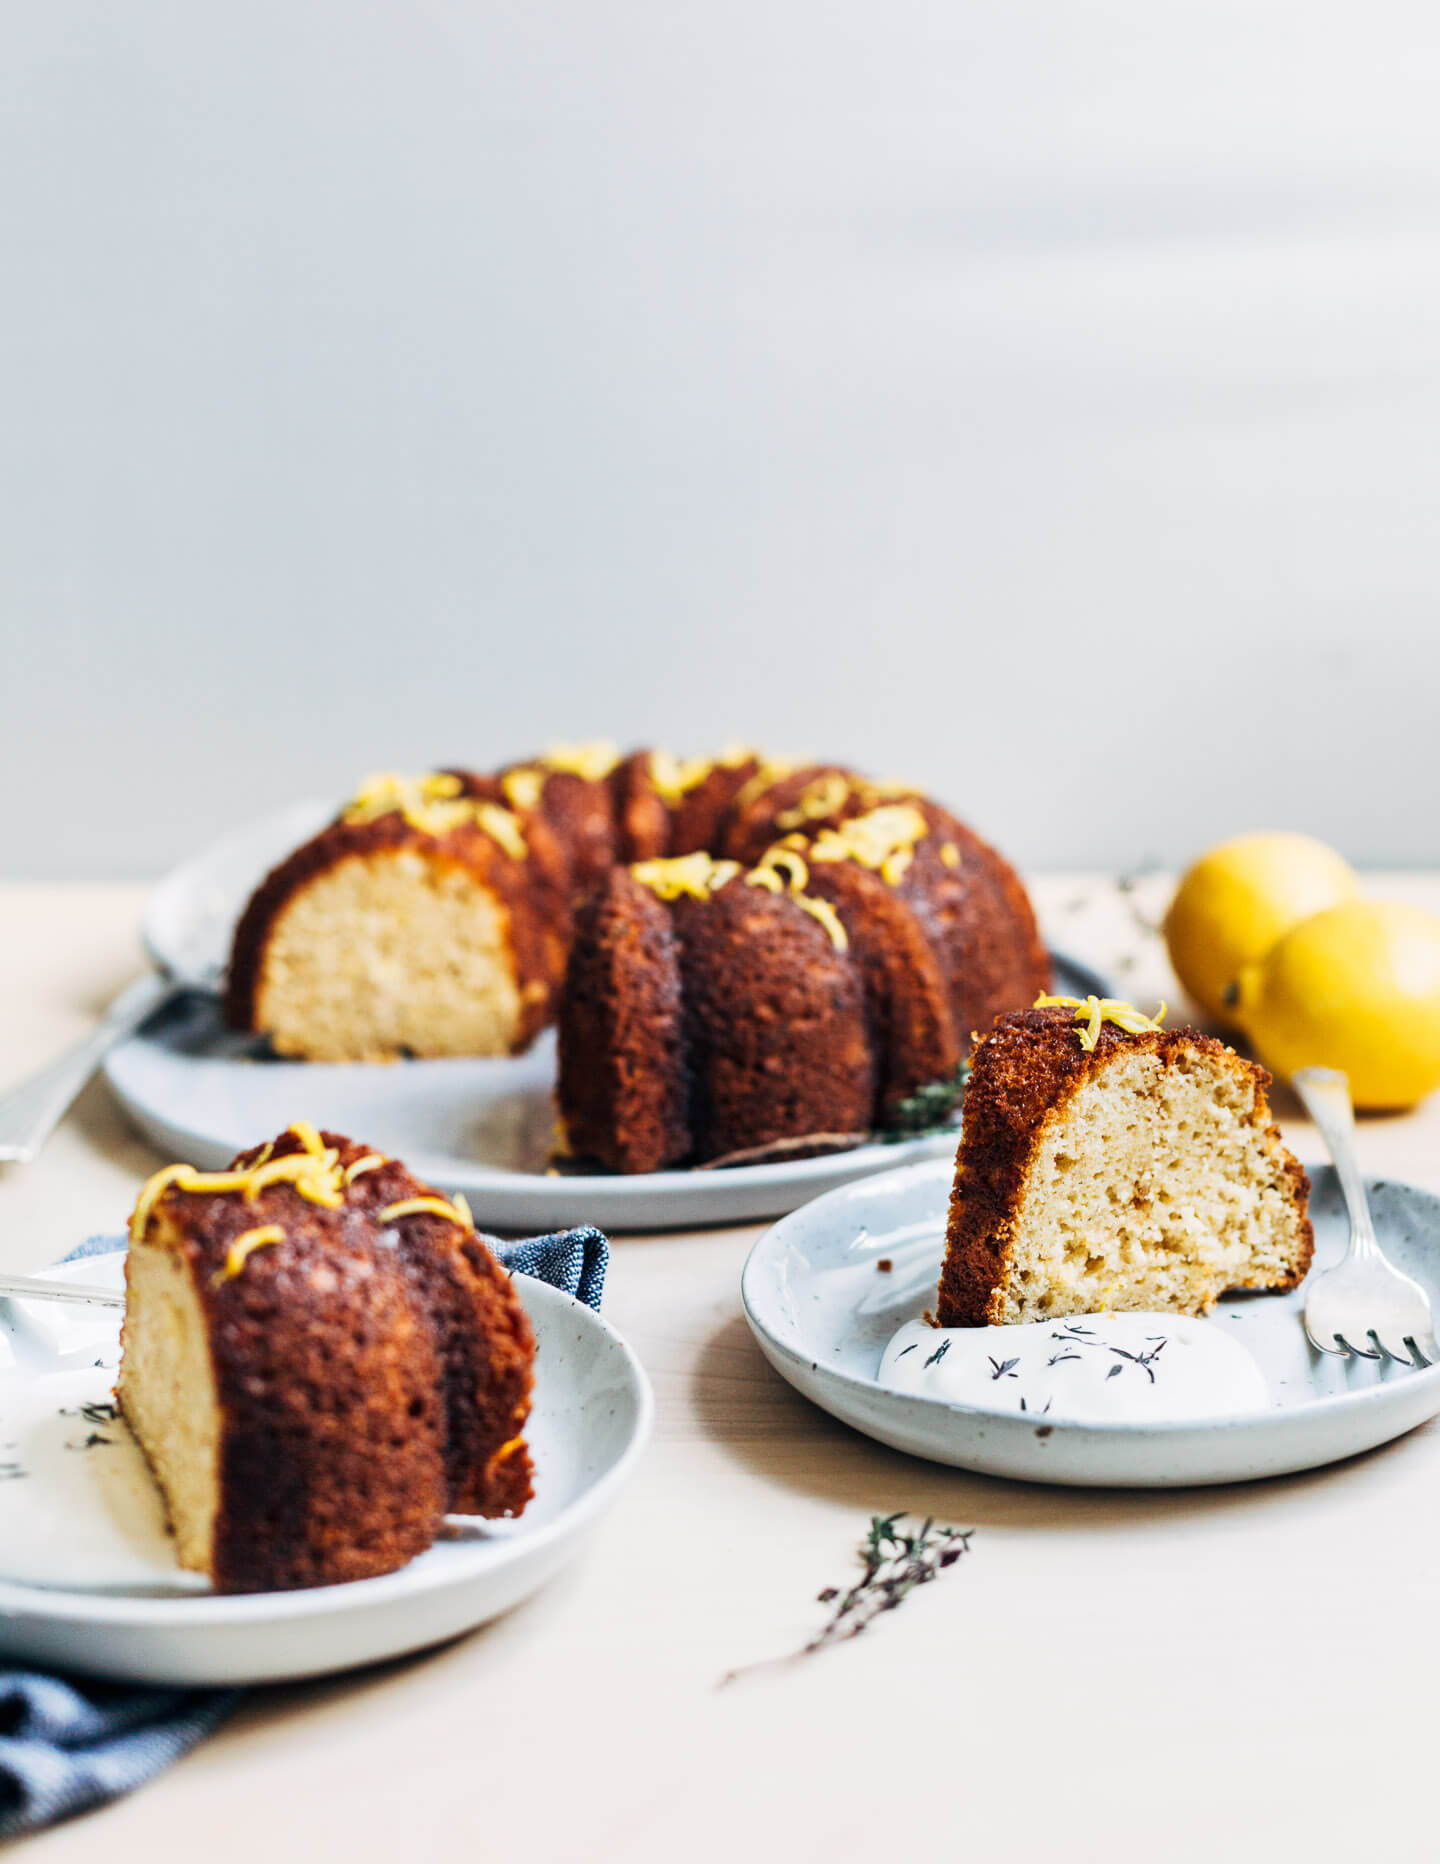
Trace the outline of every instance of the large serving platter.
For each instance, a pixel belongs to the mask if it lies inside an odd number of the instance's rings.
[[[281,1061],[225,1028],[214,993],[237,914],[263,873],[334,814],[332,805],[311,802],[279,812],[214,845],[158,884],[142,927],[146,946],[160,968],[196,986],[108,1057],[104,1075],[125,1112],[165,1156],[211,1169],[299,1117],[404,1158],[425,1179],[467,1196],[480,1223],[516,1232],[590,1222],[612,1230],[640,1230],[769,1219],[848,1182],[918,1160],[954,1153],[951,1133],[782,1162],[637,1175],[559,1174],[553,1171],[555,1046],[550,1032],[522,1057],[334,1065]],[[1104,980],[1072,959],[1056,957],[1057,988],[1070,992],[1107,994]]]
[[[1308,1344],[1302,1323],[1305,1287],[1284,1296],[1229,1297],[1219,1302],[1213,1319],[1247,1347],[1264,1374],[1272,1402],[1260,1411],[1196,1423],[1085,1423],[958,1404],[888,1388],[878,1379],[883,1348],[898,1328],[933,1304],[943,1255],[946,1208],[952,1174],[948,1163],[934,1162],[875,1176],[822,1197],[769,1228],[749,1256],[741,1284],[745,1315],[763,1353],[784,1378],[819,1406],[878,1441],[929,1460],[987,1474],[1077,1486],[1169,1487],[1251,1480],[1318,1466],[1376,1447],[1440,1413],[1440,1365],[1418,1370],[1321,1354]],[[1394,1264],[1421,1283],[1440,1312],[1440,1198],[1415,1186],[1374,1180],[1367,1187],[1379,1241]],[[1314,1274],[1338,1262],[1348,1242],[1348,1224],[1336,1177],[1329,1167],[1313,1167]]]
[[[178,1570],[156,1490],[137,1446],[110,1406],[119,1355],[119,1311],[24,1301],[0,1301],[0,1659],[156,1683],[217,1685],[282,1681],[353,1667],[421,1649],[481,1624],[533,1593],[578,1551],[589,1528],[616,1498],[643,1450],[654,1410],[649,1383],[634,1354],[600,1315],[549,1285],[521,1276],[515,1281],[538,1339],[534,1407],[526,1431],[535,1466],[535,1498],[518,1521],[494,1526],[455,1522],[454,1535],[395,1573],[346,1585],[231,1597],[213,1595],[204,1579]],[[124,1254],[119,1252],[56,1265],[46,1276],[122,1287]]]

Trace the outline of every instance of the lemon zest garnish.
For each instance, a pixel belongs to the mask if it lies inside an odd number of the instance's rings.
[[[879,870],[881,877],[888,885],[897,886],[914,860],[914,848],[898,848],[886,857]]]
[[[960,854],[957,845],[949,840],[941,845],[939,852],[940,859],[945,866],[952,869],[958,868],[960,864]]]
[[[600,782],[612,772],[620,760],[618,746],[605,740],[582,744],[557,744],[547,748],[540,761],[548,770],[574,775],[590,782]]]
[[[425,1213],[440,1216],[462,1228],[474,1228],[467,1205],[462,1213],[460,1208],[437,1195],[422,1195],[399,1201],[378,1212],[377,1221],[384,1224],[409,1215]]]
[[[151,1176],[142,1187],[131,1216],[129,1232],[131,1244],[138,1243],[143,1237],[155,1205],[166,1190],[187,1173],[193,1174],[193,1168],[183,1164],[176,1164],[164,1168]]]
[[[467,1200],[462,1194],[456,1193],[452,1201],[455,1208],[460,1215],[465,1225],[472,1230],[475,1228],[474,1219]]]
[[[797,892],[804,888],[809,878],[809,872],[803,857],[792,848],[777,844],[768,849],[757,866],[746,878],[746,884],[764,886],[773,892],[780,889],[768,876],[787,877],[790,891]]]
[[[433,838],[442,838],[462,826],[472,825],[481,829],[513,859],[520,860],[526,857],[527,847],[517,815],[493,802],[464,796],[462,780],[451,773],[435,772],[416,778],[387,773],[368,778],[342,815],[342,822],[361,826],[389,814],[400,814],[409,825]]]
[[[384,1155],[371,1153],[363,1156],[344,1169],[344,1182],[349,1186],[360,1176],[384,1166],[388,1161]]]
[[[736,797],[734,806],[737,811],[743,811],[775,784],[793,773],[797,767],[793,762],[782,760],[765,760],[741,788]]]
[[[285,1231],[280,1225],[270,1224],[248,1230],[237,1236],[230,1246],[224,1266],[212,1276],[212,1283],[218,1285],[239,1275],[251,1253],[258,1249],[284,1241]]]
[[[913,857],[914,845],[930,831],[922,811],[911,803],[891,803],[819,832],[811,849],[811,860],[822,863],[850,860],[878,872],[891,884],[896,884]],[[897,864],[894,857],[902,855],[907,858]],[[891,872],[886,871],[887,863],[892,864]]]
[[[544,771],[533,766],[521,766],[506,772],[501,779],[502,790],[511,808],[522,813],[532,811],[538,806],[545,785],[546,775]]]
[[[489,1466],[493,1468],[506,1460],[524,1446],[524,1440],[523,1435],[516,1435],[503,1444],[490,1459]]]
[[[143,1238],[157,1202],[171,1186],[191,1195],[225,1195],[237,1193],[253,1204],[263,1190],[274,1184],[289,1183],[306,1200],[327,1208],[340,1208],[344,1202],[344,1179],[337,1150],[325,1146],[319,1134],[308,1122],[296,1121],[288,1130],[301,1142],[302,1151],[273,1157],[273,1142],[267,1143],[250,1165],[221,1172],[201,1173],[187,1163],[171,1164],[153,1175],[141,1189],[130,1221],[130,1242],[139,1243]]]
[[[525,859],[528,851],[518,818],[510,811],[490,801],[480,801],[474,805],[476,825],[501,847],[504,852],[517,861]]]
[[[658,749],[650,753],[649,770],[652,787],[668,807],[677,807],[688,792],[701,784],[716,766],[714,759],[702,758],[682,762],[667,750]]]
[[[806,862],[796,850],[778,842],[766,851],[759,864],[746,875],[746,885],[760,887],[775,894],[786,893],[794,903],[821,923],[835,948],[842,951],[848,949],[848,935],[829,901],[812,897],[804,891],[810,877]]]
[[[848,936],[830,902],[797,891],[791,896],[797,905],[817,920],[827,933],[834,947],[842,952],[848,949]]]
[[[1032,1007],[1062,1007],[1075,1010],[1075,1022],[1080,1025],[1080,1044],[1085,1051],[1093,1051],[1097,1045],[1102,1024],[1108,1021],[1129,1034],[1159,1032],[1169,1006],[1163,1003],[1154,1018],[1148,1017],[1133,1005],[1125,1001],[1098,997],[1092,994],[1085,998],[1049,995],[1041,993]]]
[[[784,830],[796,829],[807,822],[833,815],[843,808],[854,792],[853,782],[842,773],[832,771],[819,776],[806,785],[794,805],[775,816],[775,827]]]
[[[634,864],[630,869],[631,875],[663,901],[672,902],[682,897],[706,899],[741,872],[740,863],[733,861],[718,861],[701,851],[681,857],[652,860]]]

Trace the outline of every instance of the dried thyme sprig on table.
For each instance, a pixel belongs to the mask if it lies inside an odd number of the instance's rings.
[[[760,1669],[785,1665],[859,1635],[882,1613],[895,1609],[918,1587],[931,1582],[968,1552],[973,1531],[937,1525],[933,1517],[926,1517],[916,1533],[907,1533],[899,1526],[907,1517],[903,1510],[886,1517],[872,1516],[867,1536],[856,1551],[862,1567],[861,1577],[846,1591],[830,1586],[817,1595],[820,1603],[835,1606],[827,1622],[805,1645],[783,1657],[763,1660],[726,1673],[720,1680],[721,1686]]]

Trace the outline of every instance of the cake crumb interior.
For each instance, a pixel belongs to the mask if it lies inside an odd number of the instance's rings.
[[[409,849],[346,858],[301,888],[278,916],[267,944],[256,994],[255,1019],[277,1051],[321,1061],[381,1061],[406,1056],[504,1055],[510,1053],[521,1025],[522,1003],[511,946],[508,910],[460,864],[434,862]]]
[[[208,1348],[209,1329],[188,1265],[179,1247],[165,1247],[168,1225],[158,1222],[152,1239],[131,1246],[127,1270],[130,1286],[118,1396],[121,1412],[149,1462],[163,1496],[181,1568],[202,1572],[212,1571],[213,1534],[219,1495],[218,1451],[220,1419],[214,1372]]]
[[[1225,1290],[1282,1286],[1293,1274],[1296,1215],[1285,1177],[1286,1154],[1255,1122],[1255,1085],[1194,1051],[1165,1062],[1150,1049],[1138,1049],[1117,1057],[1043,1122],[1018,1200],[1006,1280],[989,1318],[1010,1323],[1113,1309],[1154,1309],[1204,1314]]]

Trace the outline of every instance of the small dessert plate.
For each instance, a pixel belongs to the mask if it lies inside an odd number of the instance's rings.
[[[197,986],[106,1057],[104,1076],[127,1115],[165,1156],[216,1170],[240,1150],[299,1116],[404,1158],[419,1176],[467,1197],[480,1223],[516,1233],[591,1222],[609,1230],[650,1230],[772,1218],[842,1184],[910,1162],[953,1153],[956,1137],[951,1131],[895,1143],[871,1143],[824,1155],[715,1170],[675,1170],[639,1175],[555,1173],[548,1167],[555,1134],[553,1030],[517,1058],[416,1060],[386,1064],[323,1064],[277,1060],[259,1043],[225,1028],[213,990],[226,962],[234,920],[263,874],[334,815],[333,806],[308,802],[268,817],[218,843],[166,877],[153,892],[142,926],[147,950],[164,970]],[[1109,994],[1105,980],[1072,959],[1055,957],[1057,988],[1070,994]]]
[[[933,1304],[941,1266],[952,1165],[938,1160],[875,1176],[822,1197],[769,1228],[750,1254],[741,1280],[745,1315],[764,1355],[786,1380],[820,1407],[880,1442],[929,1460],[987,1474],[1077,1486],[1169,1487],[1251,1480],[1319,1466],[1377,1446],[1440,1414],[1440,1365],[1418,1370],[1321,1354],[1309,1344],[1302,1324],[1305,1286],[1285,1296],[1227,1296],[1210,1321],[1244,1344],[1262,1372],[1271,1402],[1262,1410],[1187,1422],[1080,1422],[958,1403],[888,1388],[878,1379],[884,1347],[899,1328]],[[1405,1184],[1372,1180],[1366,1186],[1379,1240],[1387,1255],[1440,1303],[1440,1197]],[[1329,1167],[1310,1167],[1317,1272],[1342,1258],[1349,1224],[1335,1175]]]
[[[233,1685],[285,1681],[341,1670],[419,1650],[482,1624],[529,1596],[576,1554],[588,1529],[615,1500],[643,1450],[654,1412],[649,1382],[635,1355],[599,1314],[548,1284],[522,1277],[516,1281],[538,1339],[534,1407],[526,1432],[535,1464],[535,1497],[519,1520],[487,1524],[456,1516],[437,1545],[396,1573],[344,1585],[241,1596],[216,1596],[204,1578],[178,1569],[155,1484],[112,1402],[119,1348],[119,1312],[21,1300],[0,1301],[0,1656],[27,1663],[163,1684]],[[45,1275],[122,1287],[124,1254],[116,1253],[57,1265]]]

